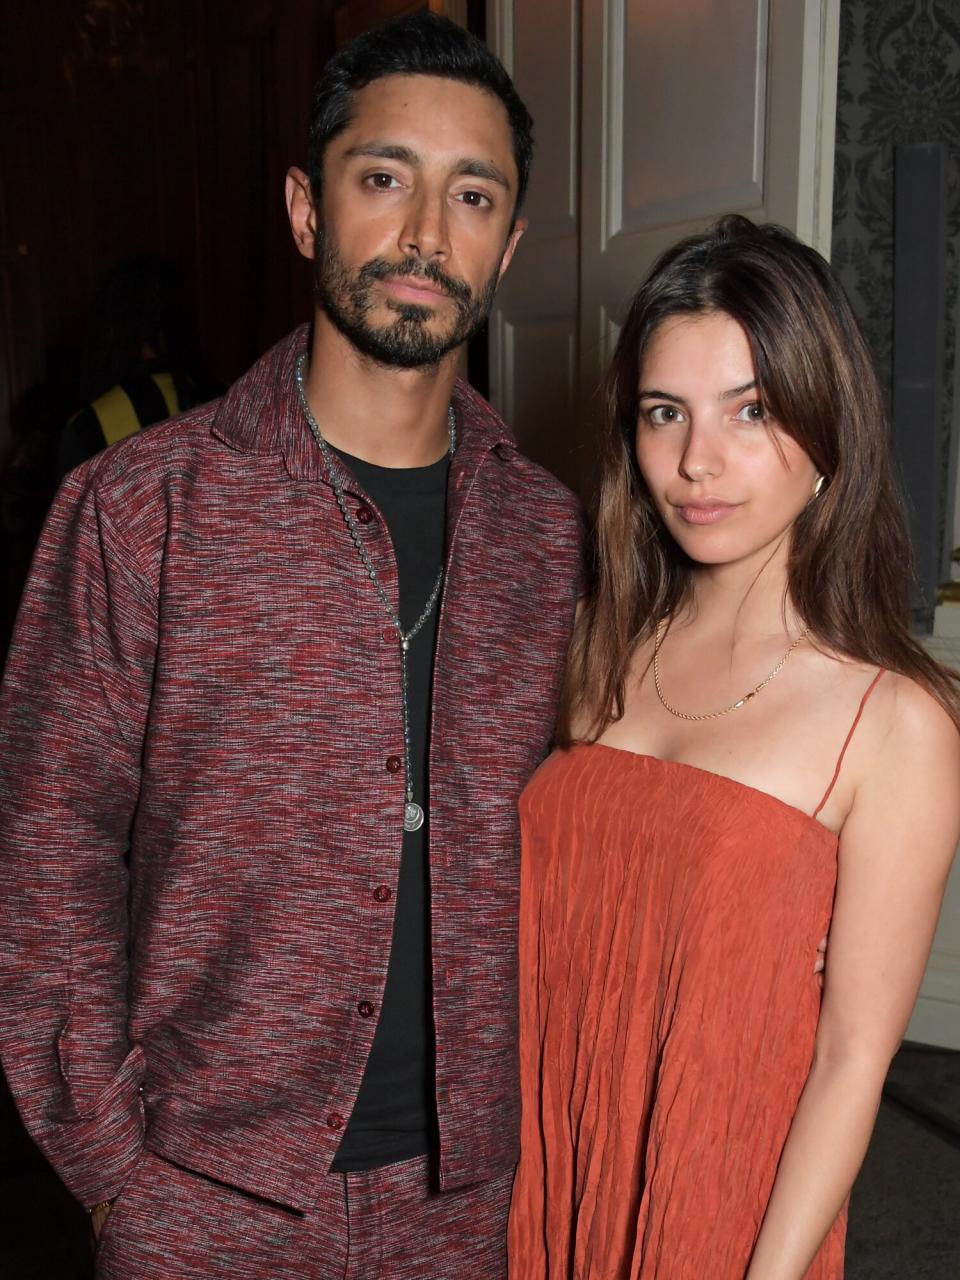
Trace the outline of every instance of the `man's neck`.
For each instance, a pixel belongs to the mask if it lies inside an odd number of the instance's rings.
[[[357,458],[383,467],[406,468],[428,465],[440,459],[448,449],[448,408],[456,374],[457,352],[450,352],[436,367],[409,370],[385,367],[362,355],[320,312],[315,317],[305,389],[310,407],[327,443]]]

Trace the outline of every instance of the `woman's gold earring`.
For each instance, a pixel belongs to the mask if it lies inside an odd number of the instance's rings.
[[[815,498],[819,496],[825,482],[825,478],[822,474],[819,475],[814,487],[812,496]]]

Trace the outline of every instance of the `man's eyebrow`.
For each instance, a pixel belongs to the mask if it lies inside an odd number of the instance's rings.
[[[510,191],[510,180],[492,163],[478,159],[462,158],[455,166],[455,171],[460,175],[484,179],[495,183]]]
[[[382,159],[393,160],[415,167],[420,164],[420,157],[410,148],[402,145],[376,141],[360,144],[348,149],[344,154],[348,157],[357,157],[364,156]]]
[[[347,158],[368,157],[396,161],[414,168],[421,167],[421,157],[411,148],[398,144],[377,140],[352,146],[344,153]],[[510,181],[493,163],[475,158],[464,157],[455,162],[453,169],[458,175],[473,177],[490,181],[510,190]]]

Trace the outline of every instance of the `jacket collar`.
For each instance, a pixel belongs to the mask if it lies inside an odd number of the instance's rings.
[[[297,357],[308,349],[310,325],[302,325],[277,344],[232,385],[217,407],[211,426],[212,433],[231,448],[250,455],[283,455],[287,471],[295,479],[326,481],[328,475],[297,396],[294,370]],[[497,446],[516,450],[516,441],[498,414],[468,383],[457,378],[452,399],[458,425],[457,469],[478,463],[481,456]]]

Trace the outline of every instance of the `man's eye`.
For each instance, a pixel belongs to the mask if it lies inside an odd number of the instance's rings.
[[[648,421],[654,425],[664,425],[682,421],[682,412],[676,405],[656,405],[647,412]]]
[[[766,420],[766,412],[762,402],[752,402],[741,407],[736,416],[737,420],[760,423]]]
[[[400,185],[398,181],[393,175],[386,173],[375,173],[368,176],[365,181],[377,190],[389,190]]]
[[[492,203],[489,196],[482,192],[474,190],[469,190],[459,194],[457,198],[462,202],[473,208],[489,207]]]

